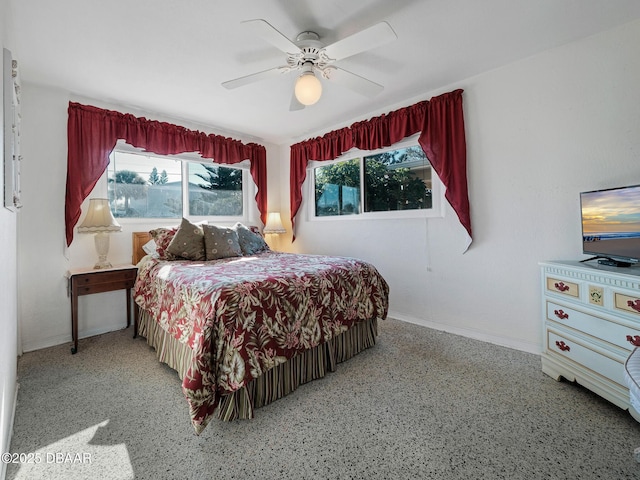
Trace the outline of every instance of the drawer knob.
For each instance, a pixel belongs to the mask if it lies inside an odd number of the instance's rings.
[[[636,335],[632,337],[631,335],[627,335],[626,338],[628,342],[637,347],[640,346],[640,336],[638,335]]]
[[[558,291],[563,292],[567,291],[570,287],[566,285],[562,282],[556,282],[554,285],[554,286]]]
[[[561,309],[559,310],[554,310],[554,314],[557,315],[555,316],[562,320],[570,318],[568,317],[570,316]]]
[[[627,303],[629,307],[630,307],[634,310],[640,313],[640,299],[635,299],[637,300],[629,300]]]
[[[556,341],[556,346],[562,351],[570,351],[570,346],[566,345],[564,341]]]

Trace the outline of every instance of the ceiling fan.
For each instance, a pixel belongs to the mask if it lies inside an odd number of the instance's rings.
[[[221,85],[228,89],[233,89],[268,78],[293,71],[301,71],[301,75],[297,78],[289,110],[299,110],[318,101],[322,93],[322,85],[316,74],[327,80],[337,83],[366,96],[373,97],[385,89],[382,85],[338,67],[334,63],[340,60],[377,47],[397,39],[397,35],[387,22],[381,22],[329,45],[323,45],[318,34],[312,31],[301,32],[293,42],[262,18],[241,22],[251,31],[286,54],[286,65],[280,66],[224,82]]]

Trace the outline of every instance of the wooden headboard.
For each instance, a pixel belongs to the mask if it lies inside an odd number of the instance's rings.
[[[132,243],[133,247],[132,252],[132,264],[136,265],[146,254],[142,248],[151,238],[150,232],[132,232]]]

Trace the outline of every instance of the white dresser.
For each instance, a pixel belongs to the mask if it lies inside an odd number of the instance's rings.
[[[600,265],[595,262],[583,263],[575,261],[541,262],[543,320],[542,371],[558,381],[561,377],[577,382],[623,409],[628,409],[630,404],[629,391],[625,384],[624,363],[635,346],[640,346],[640,267],[619,268]]]

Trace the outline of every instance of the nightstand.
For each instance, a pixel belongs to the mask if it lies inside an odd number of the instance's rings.
[[[90,268],[82,269],[75,269],[67,271],[67,277],[69,281],[69,289],[71,300],[71,309],[72,337],[73,345],[70,353],[75,354],[78,349],[78,297],[84,295],[93,294],[126,289],[127,323],[128,328],[131,323],[131,290],[134,286],[137,274],[137,267],[128,263],[127,265],[121,265],[106,269],[94,269]]]

